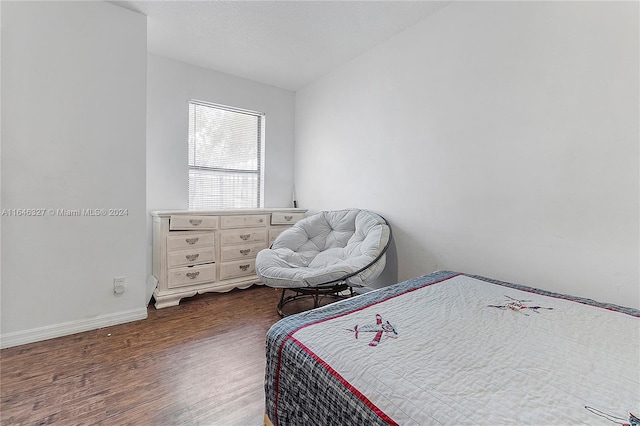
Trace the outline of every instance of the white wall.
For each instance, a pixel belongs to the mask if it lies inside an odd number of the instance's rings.
[[[397,253],[398,279],[404,280],[440,269],[451,269],[640,308],[639,255],[638,2],[454,2],[446,8],[297,93],[295,171],[296,188],[301,206],[315,210],[351,207],[369,208],[386,216],[393,226]]]
[[[147,130],[147,211],[188,209],[188,100],[195,99],[266,113],[265,160],[265,178],[264,201],[265,207],[290,207],[292,200],[293,174],[294,103],[295,97],[293,92],[235,77],[155,55],[148,54],[147,97],[148,101]],[[148,224],[148,273],[151,274],[151,222],[149,217]]]
[[[146,317],[145,282],[146,237],[145,178],[146,56],[146,17],[103,2],[2,2],[2,118],[1,209],[45,209],[43,217],[16,217],[6,211],[2,218],[2,283],[1,330],[3,347]],[[118,217],[67,217],[51,213],[48,209],[127,209],[127,215]],[[113,295],[113,278],[126,276],[128,289],[121,296]]]

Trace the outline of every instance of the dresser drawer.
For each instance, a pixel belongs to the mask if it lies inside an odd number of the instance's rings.
[[[267,248],[267,245],[264,243],[258,243],[256,244],[247,244],[240,246],[230,247],[226,247],[221,250],[221,261],[224,262],[234,260],[255,258],[258,252],[263,249]]]
[[[212,263],[208,264],[189,267],[177,268],[169,270],[168,277],[168,287],[172,288],[192,285],[204,282],[213,282],[215,279],[216,265]]]
[[[193,265],[211,262],[214,262],[214,250],[212,246],[211,248],[204,248],[172,252],[168,252],[168,267],[170,268],[180,266]]]
[[[268,215],[239,215],[235,216],[221,216],[221,228],[225,229],[246,227],[267,226],[268,222]]]
[[[170,251],[183,250],[192,248],[209,247],[214,247],[214,232],[176,232],[174,233],[170,233],[167,239],[167,250]]]
[[[216,216],[181,215],[173,215],[170,217],[169,228],[171,230],[183,230],[206,229],[218,229],[218,217]]]
[[[291,225],[304,218],[306,214],[299,212],[279,212],[271,214],[271,225],[284,225],[288,224]]]
[[[247,259],[247,260],[224,263],[220,264],[220,280],[251,275],[255,275],[255,259]]]
[[[251,229],[239,229],[220,231],[221,235],[221,245],[226,246],[258,242],[267,242],[267,228],[253,228]]]
[[[269,229],[269,245],[271,245],[280,234],[287,229],[291,228],[286,226],[285,226],[282,226],[278,227],[273,227]]]

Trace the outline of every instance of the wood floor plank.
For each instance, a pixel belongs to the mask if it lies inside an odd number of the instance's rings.
[[[279,320],[275,307],[279,299],[279,291],[263,286],[255,286],[249,289],[220,294],[210,293],[183,300],[179,306],[157,310],[150,306],[148,319],[2,350],[0,354],[0,423],[4,425],[85,424],[98,425],[261,425],[263,421],[264,397],[265,335],[269,327]]]

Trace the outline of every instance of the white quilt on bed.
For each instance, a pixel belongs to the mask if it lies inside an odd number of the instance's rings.
[[[292,335],[320,360],[328,364],[345,384],[352,386],[392,420],[400,425],[525,424],[539,425],[606,424],[622,423],[628,419],[628,412],[638,413],[640,406],[640,318],[575,302],[512,289],[464,276],[457,276],[339,317],[301,328]]]

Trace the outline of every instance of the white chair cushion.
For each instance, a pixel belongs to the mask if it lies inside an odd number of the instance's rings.
[[[343,280],[352,286],[364,286],[365,282],[377,278],[384,268],[386,261],[384,253],[390,237],[390,229],[383,218],[376,214],[365,210],[350,209],[338,211],[326,211],[309,216],[280,234],[270,248],[259,252],[256,261],[256,271],[265,284],[275,287],[291,288],[312,287]],[[365,267],[375,261],[373,265]]]

